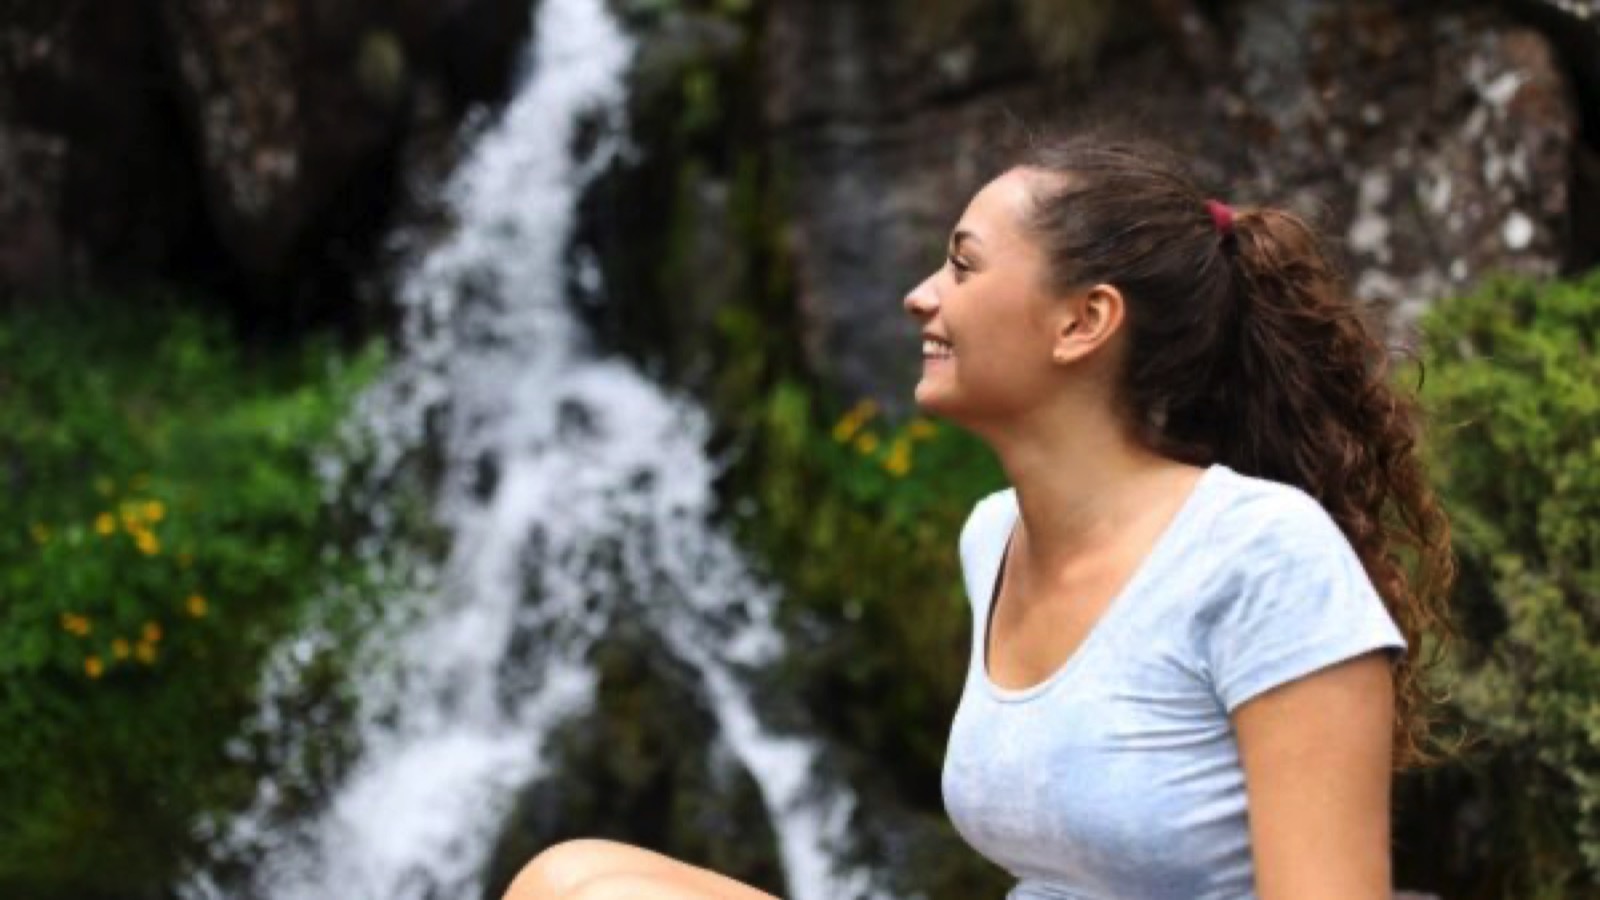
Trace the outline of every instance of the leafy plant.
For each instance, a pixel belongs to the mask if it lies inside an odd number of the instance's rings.
[[[337,585],[353,617],[364,575],[337,547],[354,523],[324,499],[313,456],[332,436],[352,394],[382,363],[375,345],[350,358],[324,337],[288,349],[248,348],[228,332],[226,324],[167,294],[123,298],[65,298],[15,311],[0,322],[0,470],[6,481],[7,510],[0,529],[0,727],[9,738],[0,744],[0,893],[9,896],[157,896],[196,848],[192,824],[201,812],[235,806],[249,798],[257,776],[225,747],[256,706],[255,687],[266,650]]]

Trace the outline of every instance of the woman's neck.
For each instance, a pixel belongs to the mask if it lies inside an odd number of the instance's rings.
[[[1025,571],[1042,578],[1067,571],[1157,519],[1164,523],[1182,502],[1200,472],[1195,467],[1160,456],[1134,442],[1111,416],[1078,413],[1041,418],[1000,434],[986,435],[1016,493],[1022,519],[1014,551]]]

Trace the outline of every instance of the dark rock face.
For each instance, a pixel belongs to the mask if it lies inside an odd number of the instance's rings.
[[[406,88],[405,54],[396,36],[380,29],[361,34],[355,10],[332,8],[333,15],[319,15],[316,7],[284,0],[253,4],[218,4],[194,0],[167,0],[162,12],[178,63],[179,94],[201,153],[202,182],[214,225],[228,253],[252,274],[280,273],[300,234],[359,167],[393,141],[398,124],[398,103]]]
[[[1382,6],[1332,8],[1301,2],[1301,34],[1283,34],[1284,22],[1262,3],[1239,10],[1240,51],[1253,76],[1244,79],[1242,125],[1258,134],[1245,177],[1250,195],[1277,198],[1321,218],[1347,249],[1358,294],[1397,300],[1402,318],[1417,313],[1428,300],[1463,288],[1493,270],[1553,276],[1565,252],[1572,153],[1580,135],[1570,87],[1542,35],[1488,15],[1404,15]]]
[[[10,3],[0,29],[0,184],[0,288],[45,289],[62,283],[87,267],[89,256],[108,274],[168,267],[204,238],[199,190],[184,174],[190,155],[178,127],[178,108],[166,85],[161,52],[146,4]]]
[[[1569,74],[1577,91],[1578,109],[1582,118],[1583,142],[1574,149],[1571,226],[1567,238],[1568,251],[1567,268],[1576,271],[1600,264],[1600,3],[1595,0],[1520,0],[1512,6],[1548,38],[1559,54],[1562,69]]]
[[[470,106],[503,96],[526,38],[533,4],[530,0],[453,0],[447,3],[283,0],[238,4],[191,0],[146,0],[132,4],[25,3],[0,28],[0,173],[14,186],[0,204],[0,290],[48,291],[71,279],[163,276],[227,281],[247,288],[269,306],[310,282],[350,281],[362,264],[362,249],[382,233],[402,188],[397,169],[407,148],[429,144],[430,132],[449,129]]]
[[[1550,275],[1572,254],[1574,162],[1583,144],[1573,88],[1545,35],[1491,11],[1445,11],[1432,6],[1306,1],[1230,3],[1208,18],[1193,3],[1156,3],[1150,27],[1112,21],[1088,75],[1052,65],[1027,37],[1025,20],[984,9],[935,49],[902,39],[914,26],[892,6],[797,1],[774,3],[769,24],[769,113],[780,158],[791,167],[794,248],[807,354],[836,387],[905,412],[919,360],[913,324],[899,306],[904,293],[941,261],[941,244],[971,192],[996,171],[982,154],[1010,118],[1068,130],[1111,123],[1163,138],[1189,155],[1199,176],[1236,204],[1282,204],[1316,220],[1348,255],[1357,292],[1395,301],[1402,317],[1494,270]]]

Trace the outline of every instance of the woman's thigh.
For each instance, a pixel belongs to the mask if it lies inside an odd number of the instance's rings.
[[[652,880],[663,886],[663,894],[672,889],[737,900],[777,900],[773,896],[710,870],[688,864],[658,853],[620,842],[597,839],[577,839],[555,845],[542,852],[523,868],[506,893],[505,900],[555,900],[604,877],[629,876]],[[601,885],[593,885],[591,890],[600,891]]]
[[[607,875],[582,883],[575,890],[563,895],[563,900],[758,900],[769,900],[771,895],[760,892],[732,880],[715,876],[732,887],[723,887],[718,884],[701,884],[689,879],[680,880],[682,875],[677,873],[656,876],[639,874],[617,874]]]

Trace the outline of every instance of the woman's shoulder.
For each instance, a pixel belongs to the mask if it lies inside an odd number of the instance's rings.
[[[1310,494],[1297,486],[1229,471],[1223,499],[1201,547],[1196,548],[1224,587],[1219,593],[1230,596],[1239,589],[1282,590],[1293,592],[1298,584],[1358,584],[1366,580],[1358,554],[1331,514]]]
[[[1310,541],[1342,540],[1342,532],[1322,504],[1300,487],[1266,478],[1243,474],[1221,466],[1222,498],[1218,505],[1211,536],[1214,542],[1225,544],[1260,544],[1279,547]]]

